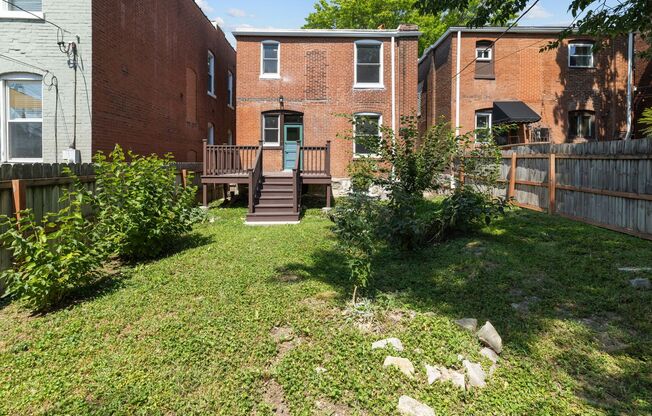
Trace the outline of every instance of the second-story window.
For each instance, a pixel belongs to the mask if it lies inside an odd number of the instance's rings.
[[[215,58],[213,54],[209,51],[208,54],[208,91],[209,95],[215,96]]]
[[[263,41],[261,47],[261,78],[280,78],[280,46],[279,42],[273,41]]]
[[[481,40],[476,42],[475,77],[477,79],[495,79],[494,64],[493,42],[488,40]]]
[[[568,63],[569,67],[576,68],[589,68],[593,67],[593,44],[587,42],[583,43],[571,43],[568,47],[569,59]]]
[[[378,41],[357,41],[355,45],[355,87],[362,88],[383,88],[383,68],[382,43]]]
[[[233,92],[234,77],[231,71],[227,71],[227,105],[232,108],[234,107]]]
[[[19,11],[24,10],[32,12],[42,12],[42,0],[12,0],[8,5],[9,11]]]

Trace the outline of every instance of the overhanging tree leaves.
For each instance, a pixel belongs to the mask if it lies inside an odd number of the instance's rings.
[[[578,34],[594,36],[601,38],[608,38],[633,32],[637,33],[650,43],[652,39],[652,0],[631,0],[609,3],[605,0],[570,0],[568,10],[574,19],[574,27],[570,27],[560,33],[557,40],[549,44],[547,48],[554,48],[559,46],[559,42],[572,34]],[[478,4],[473,0],[416,0],[416,4],[423,13],[439,16],[443,13],[463,14],[473,10],[473,16],[468,22],[468,27],[478,27],[489,25],[504,26],[513,20],[514,15],[519,15],[529,6],[530,0],[485,0]],[[644,54],[648,56],[652,55],[652,45]]]

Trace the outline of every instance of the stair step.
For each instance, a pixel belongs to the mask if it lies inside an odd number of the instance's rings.
[[[292,185],[293,179],[292,177],[275,177],[265,176],[263,179],[263,183],[266,184],[285,184]]]
[[[258,213],[273,213],[271,214],[278,213],[294,213],[294,208],[292,204],[260,204],[255,206],[255,212]]]
[[[275,195],[271,195],[268,193],[264,193],[260,195],[259,199],[262,203],[262,201],[273,203],[287,203],[291,204],[293,199],[293,198],[292,194]]]
[[[271,223],[280,222],[299,222],[299,213],[259,213],[248,214],[246,219],[248,223],[254,223],[258,222],[263,223],[267,222]]]
[[[268,183],[266,182],[262,184],[262,189],[265,190],[265,189],[270,190],[292,190],[292,183]]]
[[[260,198],[273,197],[280,197],[291,198],[293,197],[293,193],[291,189],[289,190],[268,190],[262,189],[260,192]]]

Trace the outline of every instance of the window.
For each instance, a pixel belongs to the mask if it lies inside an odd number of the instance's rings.
[[[9,11],[19,11],[42,12],[42,0],[12,0],[10,4],[6,3]]]
[[[230,108],[234,108],[233,95],[233,85],[234,81],[232,72],[228,70],[227,77],[227,104]]]
[[[215,57],[209,50],[208,55],[208,94],[215,97]]]
[[[359,41],[355,43],[355,87],[360,88],[383,88],[383,68],[382,43],[377,41]]]
[[[491,61],[492,57],[492,52],[491,45],[490,43],[486,45],[477,44],[476,49],[476,57],[477,61]]]
[[[264,41],[261,45],[261,78],[280,78],[280,46],[279,42],[273,41]]]
[[[372,143],[375,141],[380,143],[381,137],[380,127],[382,122],[381,115],[373,113],[361,113],[355,115],[355,119],[354,134],[355,138],[362,138],[367,144]],[[376,154],[368,148],[365,144],[354,140],[354,156],[373,156]]]
[[[207,140],[207,144],[210,145],[214,145],[214,134],[215,132],[213,123],[208,123]]]
[[[489,139],[491,131],[492,123],[492,115],[491,111],[487,110],[476,111],[475,118],[475,137],[476,141],[481,142],[485,142]]]
[[[2,139],[2,161],[29,162],[42,161],[42,82],[40,76],[28,74],[14,74],[6,77],[0,77],[0,89],[2,93],[0,99],[0,135]]]
[[[578,68],[589,68],[593,67],[593,44],[589,43],[570,43],[569,46],[569,67]]]
[[[474,79],[486,79],[491,80],[495,79],[493,55],[493,42],[488,40],[480,40],[476,42],[476,47],[475,51],[476,55],[475,68],[475,72]]]
[[[576,139],[582,139],[591,140],[595,139],[595,117],[593,112],[587,111],[573,111],[569,113],[569,137],[571,140]]]
[[[275,114],[273,115],[263,115],[263,144],[267,146],[280,146],[280,114]]]

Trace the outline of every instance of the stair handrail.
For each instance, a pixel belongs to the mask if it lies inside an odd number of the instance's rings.
[[[257,152],[256,159],[253,168],[249,172],[249,213],[254,213],[255,209],[254,204],[255,200],[255,196],[258,188],[262,181],[263,161],[263,143],[261,139]]]
[[[295,165],[292,171],[293,173],[293,213],[300,213],[301,186],[301,168],[302,150],[302,146],[298,145],[297,157],[295,161]]]

